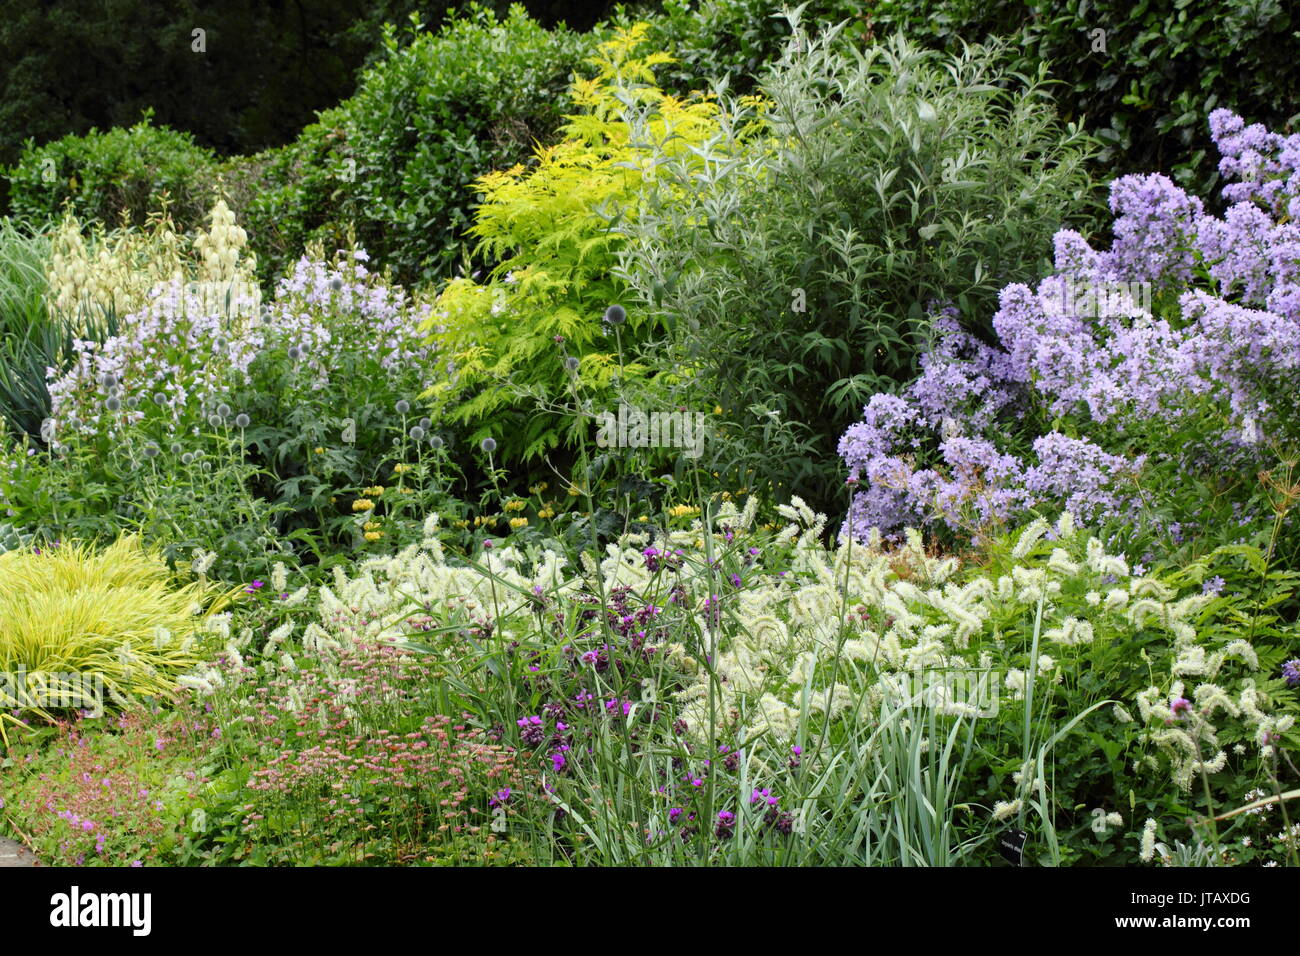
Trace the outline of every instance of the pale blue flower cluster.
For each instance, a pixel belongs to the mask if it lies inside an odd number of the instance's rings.
[[[921,361],[921,374],[898,394],[876,394],[864,408],[864,421],[847,429],[838,447],[857,489],[845,530],[865,538],[873,526],[889,533],[909,523],[938,520],[955,529],[1011,519],[1033,507],[1066,508],[1084,520],[1132,515],[1138,504],[1136,478],[1154,465],[1183,471],[1254,474],[1268,449],[1296,438],[1300,381],[1300,228],[1289,220],[1300,213],[1300,136],[1280,136],[1221,109],[1211,116],[1211,130],[1223,155],[1222,173],[1237,180],[1223,191],[1232,204],[1220,218],[1162,174],[1124,176],[1111,185],[1114,243],[1101,252],[1071,229],[1056,234],[1054,271],[1034,288],[1017,283],[1003,289],[992,323],[997,341],[990,345],[961,330],[954,309],[941,310],[935,319],[935,343]]]

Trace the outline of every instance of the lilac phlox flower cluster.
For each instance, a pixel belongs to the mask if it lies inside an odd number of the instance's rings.
[[[1210,117],[1224,175],[1238,180],[1223,191],[1232,204],[1220,219],[1162,174],[1125,176],[1111,184],[1114,243],[1100,252],[1075,231],[1061,230],[1055,238],[1055,270],[1034,288],[1017,282],[1004,288],[992,323],[997,342],[989,345],[962,331],[951,307],[935,316],[935,340],[920,362],[920,375],[897,394],[877,394],[867,402],[862,420],[844,433],[838,447],[857,490],[844,531],[864,538],[873,526],[887,533],[905,524],[941,520],[951,525],[1005,519],[1040,505],[1068,508],[1084,521],[1125,513],[1132,505],[1133,479],[1150,463],[1254,474],[1270,438],[1294,430],[1296,393],[1300,390],[1300,226],[1281,219],[1300,215],[1300,136],[1281,136],[1220,109]],[[1035,434],[1034,423],[1051,419],[1054,430]]]

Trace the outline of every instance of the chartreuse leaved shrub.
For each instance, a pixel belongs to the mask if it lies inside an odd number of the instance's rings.
[[[994,85],[1007,59],[1000,47],[971,47],[952,55],[925,51],[900,37],[859,51],[837,27],[812,38],[801,32],[760,85],[762,103],[729,103],[724,128],[732,132],[682,161],[661,152],[639,216],[630,222],[620,270],[644,310],[674,333],[658,364],[692,371],[696,406],[723,409],[728,423],[710,447],[712,471],[759,471],[780,496],[798,493],[828,510],[841,507],[831,496],[841,480],[826,465],[837,438],[875,389],[912,378],[929,338],[928,305],[935,300],[955,302],[971,324],[985,325],[999,288],[1014,277],[1030,277],[1054,227],[1089,200],[1088,181],[1081,168],[1088,146],[1077,128],[1058,124],[1039,76],[1026,94],[1011,96]],[[766,135],[738,137],[759,120]]]
[[[658,371],[633,360],[622,363],[620,349],[630,352],[661,329],[661,319],[628,309],[625,325],[603,322],[607,307],[624,297],[625,286],[613,276],[627,223],[636,218],[638,196],[653,155],[673,156],[689,166],[694,149],[718,135],[717,106],[709,99],[667,96],[654,83],[654,68],[670,59],[665,52],[646,52],[647,26],[639,23],[603,45],[594,60],[595,76],[575,82],[570,94],[580,112],[568,118],[559,143],[539,149],[535,164],[490,173],[475,184],[482,196],[470,234],[478,240],[478,253],[497,263],[484,279],[458,278],[448,283],[438,298],[429,326],[449,372],[428,394],[449,416],[473,429],[473,440],[493,435],[504,461],[533,460],[559,445],[573,443],[579,430],[591,428],[591,419],[562,412],[573,381],[565,364],[566,356],[578,359],[576,382],[595,411],[614,406],[618,383],[648,379]],[[631,115],[636,114],[639,135],[634,136]]]
[[[138,695],[164,696],[176,689],[175,677],[192,668],[201,657],[196,642],[208,613],[221,608],[218,589],[203,581],[180,584],[159,555],[143,547],[138,537],[124,536],[105,548],[68,542],[49,548],[24,548],[0,554],[0,671],[11,677],[0,690],[0,731],[23,715],[50,718],[51,700],[93,691],[98,677],[109,701],[78,698],[64,706],[94,710]],[[44,675],[50,683],[45,695],[36,687],[37,675]],[[69,675],[84,675],[91,679],[82,684]]]

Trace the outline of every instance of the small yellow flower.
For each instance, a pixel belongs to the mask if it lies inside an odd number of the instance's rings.
[[[384,533],[381,531],[367,531],[364,535],[365,540],[370,541],[377,541],[381,539]]]
[[[713,412],[716,415],[720,415],[724,412],[720,405],[715,405]]]
[[[555,512],[551,507],[547,507],[538,512],[539,518],[544,520],[554,517]]]
[[[548,489],[548,482],[543,481],[529,488],[530,494],[540,494]]]
[[[324,448],[319,446],[314,449],[314,453],[319,455],[324,453]]]
[[[581,494],[581,491],[577,487],[573,485],[569,485],[567,489],[567,494],[571,496],[577,496]]]
[[[381,525],[377,522],[371,521],[367,521],[363,526],[364,530],[368,531],[377,530]]]
[[[675,517],[681,517],[700,514],[700,508],[685,504],[681,504],[669,509],[669,514]]]
[[[509,512],[522,510],[527,506],[527,502],[521,499],[517,499],[508,502],[503,506],[503,510]]]
[[[358,498],[352,504],[352,511],[357,512],[371,510],[374,508],[374,502],[367,498]]]
[[[526,517],[516,517],[510,519],[510,526],[515,529],[526,527],[529,523],[529,519]]]
[[[394,465],[393,470],[395,474],[401,475],[410,471],[412,467],[411,465],[404,463],[399,463]]]

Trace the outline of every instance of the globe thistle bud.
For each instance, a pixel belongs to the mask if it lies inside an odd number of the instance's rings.
[[[219,415],[213,414],[208,417],[209,426],[215,429],[221,427],[223,420]]]
[[[288,356],[291,361],[298,361],[302,356],[300,349],[296,346],[291,346],[288,350]]]
[[[445,444],[444,440],[439,435],[433,435],[430,439],[429,443],[432,448],[437,449],[443,448]]]
[[[106,409],[111,412],[115,412],[119,411],[121,407],[121,400],[115,396],[109,396],[104,403]]]
[[[146,458],[153,458],[157,456],[160,450],[156,443],[152,442],[148,442],[143,449],[143,453]]]
[[[250,423],[250,419],[248,415],[243,413],[241,413],[235,417],[235,426],[241,429],[249,427]]]
[[[430,417],[424,417],[420,419],[418,424],[427,431],[431,428],[432,423]]]
[[[133,409],[138,407],[140,403],[140,397],[137,395],[132,395],[127,397],[126,402],[127,407]]]
[[[172,443],[170,447],[170,451],[172,455],[181,455],[184,449],[182,445],[178,443]]]
[[[181,455],[182,464],[187,465],[187,466],[193,463],[194,459],[194,454],[187,452]]]
[[[167,398],[165,394],[161,392],[158,392],[153,395],[153,402],[160,407],[166,404]]]
[[[411,439],[417,442],[421,441],[425,436],[425,430],[418,425],[411,427],[409,432]]]
[[[220,351],[225,351],[228,344],[227,340],[223,336],[218,336],[214,341],[214,347]]]
[[[113,373],[106,373],[103,378],[103,385],[109,389],[114,389],[118,384],[118,379]]]
[[[335,291],[341,290],[343,286],[343,280],[337,276],[330,281],[330,288]]]
[[[576,372],[580,365],[580,360],[574,356],[567,356],[564,361],[565,368],[570,372]]]
[[[615,304],[608,307],[604,315],[604,320],[613,325],[622,325],[626,320],[626,311],[621,305]]]
[[[227,404],[222,403],[217,406],[216,413],[220,418],[224,419],[229,417],[232,410]]]
[[[411,408],[410,403],[404,399],[396,401],[395,408],[398,414],[405,415],[409,413]]]
[[[481,450],[489,454],[493,453],[497,447],[497,443],[493,437],[484,437],[480,443]]]

